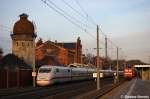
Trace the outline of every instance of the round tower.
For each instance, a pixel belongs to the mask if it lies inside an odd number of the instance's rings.
[[[14,25],[13,29],[13,33],[11,34],[12,42],[12,53],[19,57],[20,58],[21,58],[27,63],[30,65],[32,64],[34,57],[33,59],[33,55],[35,50],[35,39],[37,35],[36,35],[34,27],[34,24],[28,20],[28,15],[24,13],[20,15],[20,20],[17,21]]]

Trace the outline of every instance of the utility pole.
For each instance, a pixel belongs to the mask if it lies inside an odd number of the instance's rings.
[[[105,62],[107,67],[106,68],[108,67],[109,66],[107,66],[109,62],[108,63],[108,59],[107,46],[107,36],[105,36]],[[111,68],[111,64],[109,67],[109,69]]]
[[[100,65],[99,67],[100,64],[99,59],[99,26],[97,24],[97,90],[100,90],[100,73],[99,69]]]
[[[119,50],[118,52],[119,48],[117,46],[117,82],[119,82],[118,72],[119,64]]]
[[[83,60],[82,49],[81,50],[81,63],[83,66]]]
[[[106,62],[108,57],[107,50],[107,36],[105,36],[105,54]]]
[[[126,57],[128,56],[125,56],[124,61],[124,68],[126,68]]]
[[[148,71],[149,81],[150,79],[150,66],[149,68],[149,73]],[[149,57],[149,67],[150,65],[150,55]]]
[[[149,58],[149,65],[150,63],[150,56],[148,56]]]

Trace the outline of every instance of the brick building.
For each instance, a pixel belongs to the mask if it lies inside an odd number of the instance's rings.
[[[43,65],[63,65],[65,66],[72,63],[81,63],[81,59],[82,49],[81,41],[79,37],[78,37],[76,42],[67,42],[69,43],[63,42],[59,42],[55,41],[55,42],[49,40],[45,42],[41,41],[43,40],[41,39],[40,38],[36,44],[36,52],[35,50],[36,56],[36,62],[38,66]]]

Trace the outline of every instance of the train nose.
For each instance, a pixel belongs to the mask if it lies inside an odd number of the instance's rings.
[[[46,86],[50,84],[50,76],[45,74],[40,74],[37,76],[37,80],[36,81],[37,85],[42,86]]]
[[[49,85],[49,80],[37,80],[37,85],[41,86],[45,86]]]
[[[54,84],[53,83],[52,77],[54,77],[50,74],[42,73],[43,74],[39,74],[37,77],[36,81],[37,85],[42,86],[46,86]]]

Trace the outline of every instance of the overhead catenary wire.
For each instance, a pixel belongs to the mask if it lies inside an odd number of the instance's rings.
[[[0,32],[3,31],[8,31],[6,32],[12,34],[12,32],[11,28],[5,25],[0,25]]]
[[[5,35],[1,35],[0,38],[1,42],[4,42],[2,43],[6,42],[6,43],[10,42],[10,38],[9,40],[8,38],[10,34],[8,33],[12,33],[11,28],[5,25],[0,25],[0,33],[5,33]],[[7,50],[7,49],[6,48],[6,50]]]
[[[86,16],[85,16],[77,10],[75,9],[68,3],[64,0],[61,1],[74,11],[79,15],[84,18],[86,18]]]
[[[85,15],[89,16],[87,12],[85,10],[81,5],[78,0],[75,0],[76,4],[78,4],[78,6],[79,6],[83,13],[85,13]],[[102,34],[106,37],[106,35],[101,28],[100,26],[99,28]],[[94,21],[91,17],[89,18],[93,20],[89,21],[93,23],[93,25],[97,25],[95,21]],[[116,47],[116,48],[119,47],[115,44],[109,39],[110,43]]]
[[[108,40],[109,42],[117,48],[119,46],[114,43],[109,39]]]
[[[77,27],[84,31],[86,30],[84,29],[80,26],[70,19],[65,15],[61,12],[59,11],[54,7],[50,5],[45,1],[47,0],[40,0],[42,1],[50,8],[55,11],[66,19]]]
[[[85,15],[81,13],[77,10],[74,8],[68,3],[64,0],[61,1],[75,12],[81,17],[87,20],[88,20],[88,15],[87,14]],[[90,20],[89,22],[93,24]],[[94,25],[95,27],[95,24]]]
[[[40,0],[44,3],[50,8],[62,16],[67,20],[78,28],[85,32],[91,37],[95,40],[96,37],[90,33],[85,29],[86,25],[82,22],[79,20],[78,20],[69,14],[64,10],[62,9],[53,2],[50,0]],[[84,15],[77,10],[75,9],[68,3],[64,0],[62,0],[64,4],[65,4],[75,12],[82,17],[85,18],[89,17],[89,15],[88,14],[80,4],[78,0],[75,0],[78,5],[85,15]],[[113,43],[109,38],[108,41],[109,43],[110,41],[110,44],[116,47],[119,47],[117,45]],[[101,27],[100,30],[101,34],[105,36],[106,38],[106,34],[102,31]],[[89,21],[94,25],[98,25],[92,20]],[[104,44],[103,40],[102,42],[101,40],[101,44]],[[92,19],[91,16],[90,19]]]
[[[82,11],[84,13],[88,16],[89,16],[87,12],[85,10],[81,5],[78,0],[75,0],[78,5]],[[101,31],[102,35],[104,35],[106,38],[106,35],[101,28],[100,26],[99,29]],[[89,21],[93,23],[93,25],[97,25],[95,21],[90,17],[90,18],[93,20]],[[109,40],[111,43],[112,44],[117,47],[116,43],[115,45],[109,38]]]
[[[72,20],[73,18],[75,21],[78,21],[67,13],[65,11],[58,7],[56,4],[51,1],[51,0],[42,0],[45,4],[47,4],[48,7],[49,7],[55,11],[59,14],[62,15],[64,18],[66,18],[67,20],[70,21],[71,23],[74,24],[76,27],[80,28],[82,31],[86,32],[87,34],[90,35],[91,37],[94,38],[94,39],[97,38],[88,32],[86,29],[84,29],[84,28]],[[85,13],[87,12],[84,10]],[[69,4],[65,2],[66,4]],[[49,3],[53,4],[51,5]],[[47,1],[49,1],[49,3]],[[78,3],[79,4],[79,2]],[[52,6],[52,5],[54,5]],[[81,7],[81,5],[80,6]],[[63,0],[64,1],[64,0]],[[69,5],[68,5],[69,6]],[[71,7],[71,6],[70,6]],[[88,15],[88,14],[87,15]]]
[[[11,28],[9,28],[9,27],[4,25],[0,25],[1,28],[7,30],[5,31],[11,32]]]
[[[51,1],[49,0],[40,0],[44,3],[50,8],[62,16],[67,20],[78,28],[85,32],[93,38],[95,38],[95,36],[94,36],[88,32],[85,30],[87,29],[85,29],[75,22],[70,18],[66,15],[64,15],[66,14],[59,9],[61,8],[57,9],[59,8],[55,8],[57,7],[55,6],[50,5],[47,1]],[[52,3],[51,2],[51,4],[52,4]]]
[[[78,0],[75,0],[76,3],[80,8],[85,15],[91,19],[91,21],[90,21],[93,25],[97,25],[95,21],[90,17],[92,16],[89,16],[89,15],[81,5]]]
[[[79,23],[83,25],[85,28],[86,26],[86,24],[84,23],[72,16],[64,10],[59,7],[53,2],[50,0],[47,1],[57,9],[62,12],[67,16]],[[88,28],[92,28],[90,27],[88,26]]]
[[[107,38],[108,42],[109,42],[117,48],[118,46],[114,43],[108,38]],[[107,36],[103,31],[101,27],[99,28],[101,32],[101,34],[105,37],[107,37]]]

